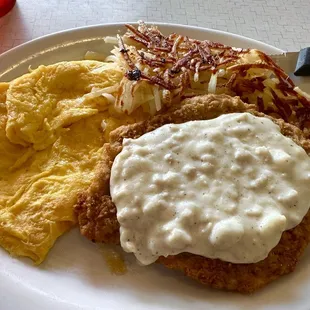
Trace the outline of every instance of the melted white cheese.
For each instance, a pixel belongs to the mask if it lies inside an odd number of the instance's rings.
[[[183,252],[187,252],[234,263],[254,263],[264,259],[279,242],[282,232],[299,224],[309,209],[310,159],[304,150],[290,139],[281,134],[278,126],[268,119],[256,117],[247,113],[233,113],[210,120],[165,125],[136,139],[124,139],[123,149],[113,163],[110,185],[112,199],[117,208],[117,217],[120,224],[121,245],[125,251],[133,253],[142,264],[152,264],[160,256],[174,255]]]

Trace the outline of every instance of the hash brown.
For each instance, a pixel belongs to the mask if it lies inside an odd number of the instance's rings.
[[[75,209],[82,234],[94,242],[99,242],[119,244],[119,224],[116,217],[116,209],[109,194],[109,182],[112,164],[116,156],[122,149],[122,139],[127,138],[136,138],[165,124],[172,123],[180,123],[192,120],[202,120],[214,118],[224,113],[243,112],[249,112],[256,116],[267,117],[279,125],[282,134],[290,138],[296,143],[305,149],[308,154],[310,153],[310,144],[300,129],[279,119],[275,119],[257,111],[255,106],[244,103],[237,97],[232,97],[225,95],[208,95],[187,100],[182,107],[173,110],[168,113],[156,116],[149,120],[135,124],[121,127],[110,133],[110,142],[104,145],[102,162],[97,167],[96,175],[92,184],[87,191],[81,194]],[[278,245],[271,251],[265,260],[252,264],[235,264],[215,259],[211,259],[188,253],[183,253],[178,255],[158,258],[158,262],[169,268],[181,271],[188,276],[210,287],[247,293],[251,293],[283,275],[292,272],[310,240],[310,212],[308,212],[301,223],[294,228],[284,232]]]

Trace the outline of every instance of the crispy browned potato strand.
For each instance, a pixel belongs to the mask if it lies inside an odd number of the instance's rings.
[[[257,111],[255,106],[244,103],[237,97],[232,97],[225,95],[208,95],[189,99],[182,106],[162,115],[158,115],[149,120],[135,124],[121,127],[110,133],[110,142],[104,145],[102,162],[98,166],[95,180],[86,192],[81,194],[75,209],[82,235],[95,242],[120,244],[119,225],[116,215],[116,208],[111,199],[109,189],[109,184],[112,164],[116,156],[122,149],[122,142],[124,138],[136,138],[165,124],[174,123],[182,123],[193,120],[208,120],[227,113],[248,112],[256,116],[269,118],[275,123],[279,125],[282,134],[290,138],[296,143],[302,147],[310,154],[310,142],[304,136],[303,132],[298,128],[281,120],[270,117]],[[246,293],[251,293],[283,275],[292,272],[310,240],[310,212],[308,212],[301,223],[294,228],[284,232],[278,245],[271,251],[266,259],[257,263],[249,264],[235,264],[188,253],[159,258],[158,262],[169,268],[182,271],[186,275],[210,287]]]

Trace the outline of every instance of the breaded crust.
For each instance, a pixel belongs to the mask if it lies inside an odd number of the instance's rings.
[[[109,191],[109,183],[112,164],[116,156],[122,149],[122,142],[124,138],[136,138],[165,124],[172,123],[181,123],[193,120],[205,120],[214,118],[222,114],[238,112],[249,112],[256,116],[267,117],[279,125],[282,133],[293,140],[310,154],[310,142],[304,138],[302,131],[296,127],[285,122],[257,112],[256,107],[244,103],[237,97],[232,97],[225,95],[208,95],[187,100],[183,106],[168,113],[156,116],[149,120],[135,124],[121,127],[110,133],[110,143],[104,145],[102,162],[97,166],[97,175],[95,180],[87,191],[81,194],[75,209],[82,234],[94,242],[99,242],[119,244],[119,224],[116,217],[116,208],[111,199]],[[294,228],[284,232],[278,245],[271,251],[265,260],[252,264],[235,264],[222,261],[218,259],[211,259],[188,253],[183,253],[178,255],[158,258],[158,262],[169,268],[181,271],[188,276],[204,284],[215,288],[250,293],[264,286],[282,275],[292,272],[310,240],[310,212],[308,212],[301,223]]]

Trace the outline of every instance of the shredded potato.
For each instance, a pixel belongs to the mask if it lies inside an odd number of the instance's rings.
[[[256,49],[245,49],[230,47],[216,42],[195,40],[178,34],[172,34],[165,36],[154,26],[149,27],[141,21],[138,27],[126,25],[127,31],[123,36],[111,37],[106,37],[104,42],[116,45],[105,60],[115,66],[116,70],[121,70],[124,75],[117,92],[105,96],[110,103],[114,102],[115,108],[119,113],[131,114],[141,107],[143,111],[152,115],[185,98],[211,93],[239,96],[244,102],[257,105],[260,111],[291,123],[296,124],[309,136],[310,110],[310,96],[298,89],[284,71],[274,63],[270,57]]]
[[[213,73],[215,74],[212,74],[208,85],[208,93],[214,94],[215,92],[216,94],[217,78],[217,73]]]
[[[110,44],[116,44],[117,46],[118,42],[116,37],[115,37],[108,36],[104,38],[105,43]]]
[[[104,61],[106,59],[105,55],[104,55],[100,53],[91,51],[87,51],[84,57],[85,60],[91,60]]]

